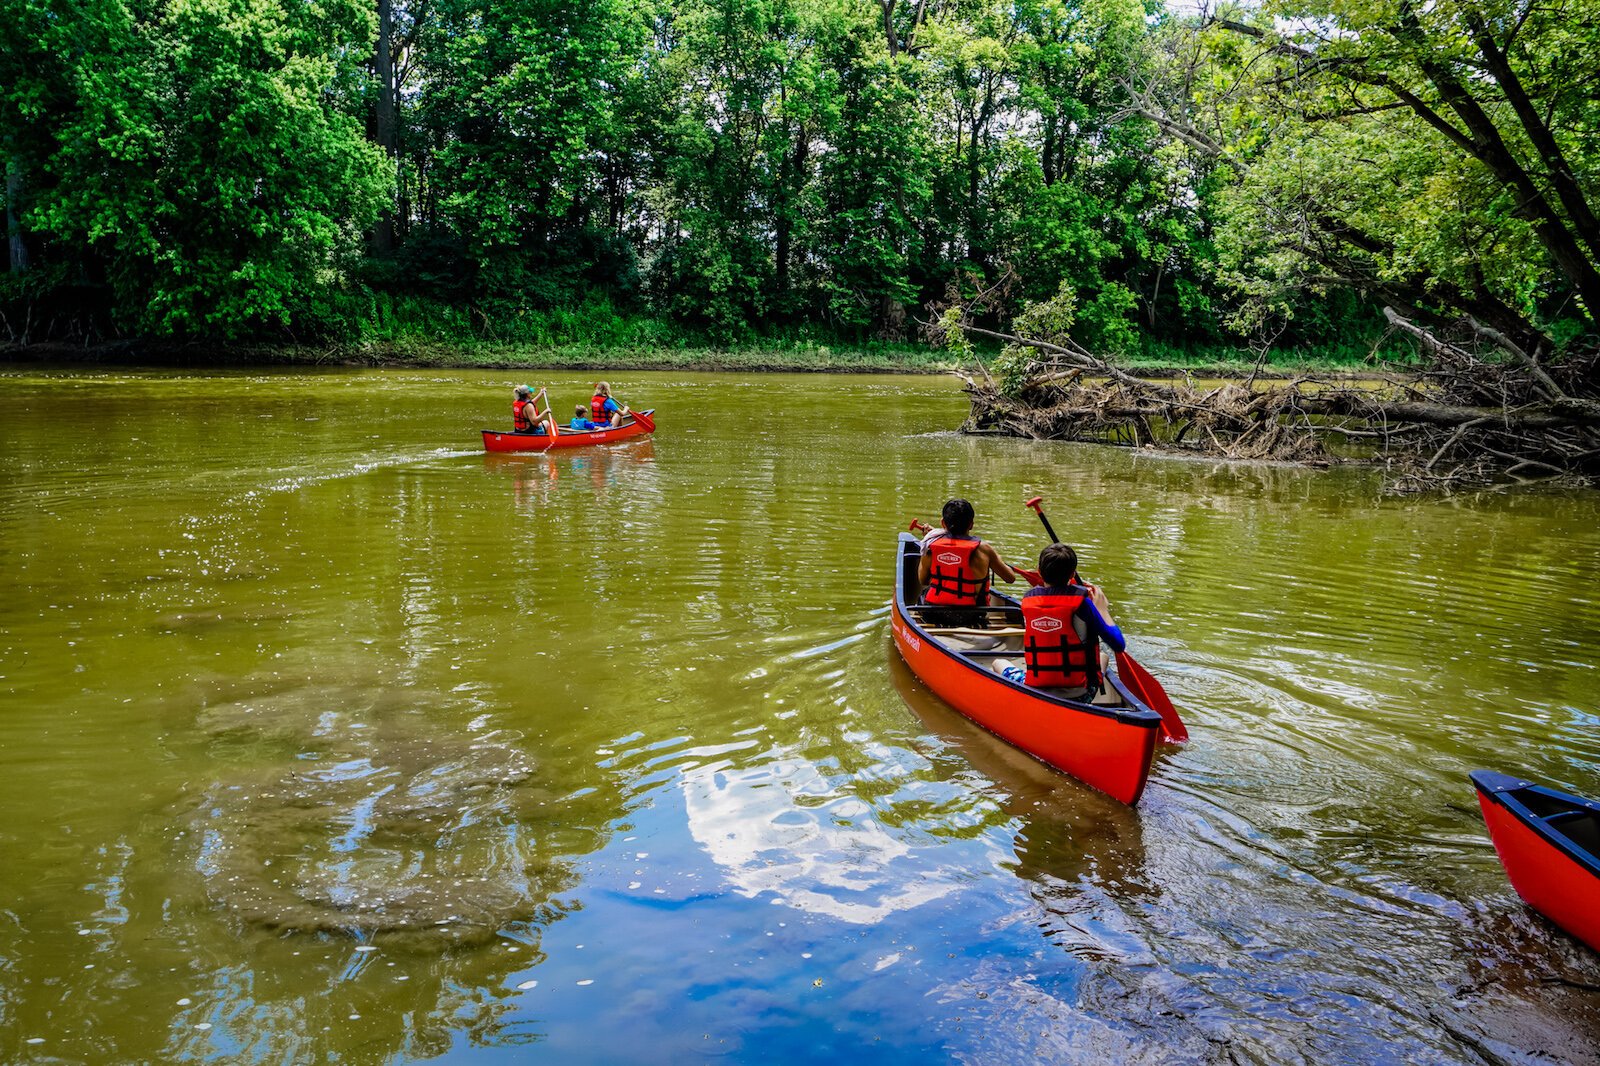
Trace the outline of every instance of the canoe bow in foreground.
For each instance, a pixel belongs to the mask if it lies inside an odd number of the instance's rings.
[[[1141,704],[1111,672],[1106,677],[1122,701],[1120,705],[1103,706],[1054,696],[1045,691],[1005,679],[991,669],[996,658],[1020,659],[1020,651],[1004,656],[955,649],[919,621],[917,567],[921,549],[915,537],[901,533],[896,549],[896,586],[892,630],[897,649],[917,677],[940,698],[979,725],[1050,766],[1130,805],[1137,803],[1146,785],[1161,725],[1160,714]],[[1020,607],[1008,597],[991,592],[992,613],[1020,626]]]
[[[485,450],[491,452],[542,452],[551,450],[613,443],[638,437],[654,432],[653,409],[642,412],[644,419],[636,419],[610,429],[593,431],[573,431],[563,430],[555,436],[487,430],[481,430]]]
[[[1491,770],[1470,773],[1492,841],[1514,890],[1533,908],[1596,951],[1600,951],[1600,804]]]

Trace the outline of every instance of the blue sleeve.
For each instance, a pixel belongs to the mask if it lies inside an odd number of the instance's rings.
[[[1080,609],[1086,612],[1089,631],[1096,634],[1116,652],[1122,652],[1126,650],[1125,640],[1119,628],[1106,622],[1090,599],[1085,599]]]
[[[603,411],[607,414],[619,411],[620,407],[614,400],[609,397],[604,402]]]

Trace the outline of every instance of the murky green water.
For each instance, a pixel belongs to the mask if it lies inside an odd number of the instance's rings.
[[[598,452],[486,458],[475,432],[508,423],[512,375],[468,372],[106,372],[0,367],[0,1062],[638,1061],[1109,1062],[1363,1062],[1600,1061],[1600,961],[1519,905],[1489,849],[1465,771],[1490,766],[1600,796],[1600,496],[1497,491],[1453,500],[1384,500],[1372,473],[1218,465],[952,435],[965,401],[946,379],[627,374],[612,379],[622,399],[659,408],[657,437]],[[1042,768],[956,717],[921,689],[892,652],[885,618],[895,531],[957,491],[975,500],[984,532],[1012,559],[1036,553],[1043,536],[1021,500],[1041,491],[1195,737],[1159,759],[1143,804],[1132,812]],[[567,374],[547,382],[570,405],[590,380]]]

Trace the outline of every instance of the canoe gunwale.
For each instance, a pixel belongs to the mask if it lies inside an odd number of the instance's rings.
[[[1600,803],[1498,772],[1478,770],[1470,772],[1469,776],[1480,796],[1507,811],[1512,817],[1596,879],[1600,879],[1600,856],[1588,852],[1570,837],[1555,830],[1548,822],[1549,816],[1540,816],[1518,798],[1517,793],[1532,792],[1600,817]]]

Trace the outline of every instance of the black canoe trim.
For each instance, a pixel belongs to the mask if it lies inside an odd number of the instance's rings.
[[[1105,676],[1115,687],[1126,703],[1126,707],[1107,706],[1063,698],[1009,679],[991,671],[983,671],[990,679],[1030,697],[1076,711],[1114,719],[1129,725],[1159,730],[1162,717],[1130,693],[1120,679],[1108,672]],[[929,634],[907,607],[920,605],[907,602],[907,576],[916,572],[911,566],[921,556],[921,543],[909,533],[902,532],[899,536],[896,573],[896,603],[907,626],[921,639],[948,657],[962,661],[964,668],[975,669],[963,653],[950,649],[935,637]],[[1017,602],[1001,593],[992,592],[1006,603],[990,606],[1021,610]]]
[[[1590,851],[1554,824],[1568,815],[1576,814],[1586,816],[1600,826],[1600,803],[1533,783],[1529,781],[1493,771],[1479,770],[1470,772],[1469,776],[1479,794],[1500,806],[1595,878],[1600,880],[1600,854]],[[1534,797],[1558,808],[1547,814],[1539,814],[1523,797]]]

